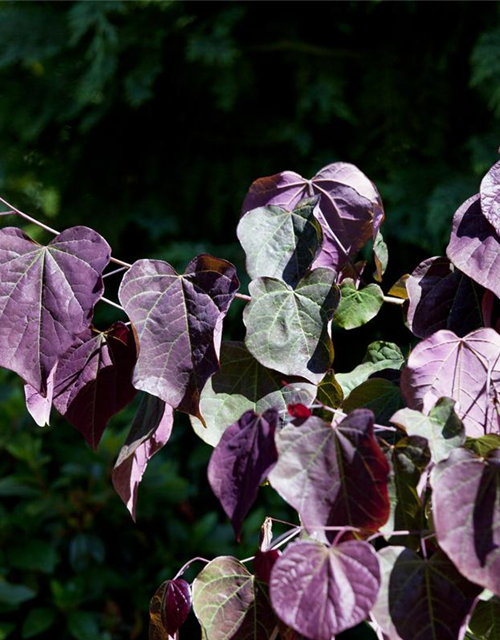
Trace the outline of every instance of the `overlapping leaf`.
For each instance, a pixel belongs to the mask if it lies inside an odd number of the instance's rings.
[[[149,460],[166,444],[170,437],[173,425],[174,411],[169,405],[155,396],[145,393],[142,398],[128,437],[120,452],[112,473],[112,481],[116,491],[135,520],[138,488],[147,467]]]
[[[499,431],[500,419],[496,407],[498,395],[500,391],[500,335],[492,329],[487,328],[475,331],[462,338],[447,330],[441,330],[419,343],[412,352],[401,378],[401,389],[409,407],[427,413],[441,397],[449,397],[455,399],[457,413],[464,423],[466,434],[472,437],[482,436],[486,433]]]
[[[347,330],[357,328],[367,323],[377,315],[384,302],[383,292],[377,284],[371,284],[358,290],[351,279],[345,279],[340,286],[341,299],[338,307],[334,315],[334,322],[339,326]]]
[[[252,299],[245,309],[243,317],[247,329],[246,346],[251,353],[262,365],[289,375],[301,376],[312,382],[319,382],[332,363],[334,354],[332,341],[328,332],[328,323],[332,318],[339,301],[339,291],[335,283],[335,272],[329,269],[319,268],[307,274],[294,289],[278,279],[263,277],[251,282],[249,288]]]
[[[447,257],[434,257],[424,261],[416,268],[408,279],[406,285],[409,297],[408,322],[411,331],[419,337],[424,338],[441,329],[449,329],[459,336],[463,336],[472,331],[482,326],[481,300],[484,290],[467,276],[452,265]]]
[[[447,554],[462,574],[472,581],[500,596],[500,449],[494,450],[485,458],[478,457],[472,451],[460,448],[453,451],[447,459],[436,466],[431,474],[433,518],[438,541],[440,546]]]
[[[275,443],[275,433],[279,416],[276,409],[269,409],[261,415],[250,410],[246,412],[224,432],[211,457],[208,468],[208,480],[213,491],[221,503],[233,526],[236,537],[239,541],[244,519],[257,496],[259,486],[265,479],[277,460],[278,456]]]
[[[446,252],[448,257],[455,266],[477,283],[494,292],[496,296],[500,298],[500,239],[494,228],[482,214],[479,195],[470,198],[462,204],[455,214],[449,244]]]
[[[414,551],[404,547],[390,546],[378,552],[381,567],[382,583],[377,601],[372,613],[389,640],[455,640],[459,638],[461,629],[481,589],[464,578],[442,551],[438,551],[428,560],[421,559]]]
[[[500,236],[500,162],[496,162],[486,174],[483,179],[480,186],[480,199],[482,214]]]
[[[310,406],[314,400],[316,392],[316,386],[298,378],[285,377],[277,372],[262,366],[248,351],[242,342],[223,341],[220,358],[221,368],[207,383],[201,395],[200,409],[206,423],[206,428],[197,418],[191,417],[191,422],[195,431],[199,437],[212,446],[216,446],[226,428],[239,419],[242,414],[249,410],[262,413],[273,407],[282,412],[292,403],[299,403]]]
[[[474,635],[482,640],[497,640],[500,636],[500,598],[494,597],[486,601],[480,600],[476,606],[469,626]]]
[[[317,216],[323,228],[324,238],[323,246],[315,265],[338,269],[371,238],[375,238],[384,216],[380,197],[375,187],[365,175],[353,165],[339,162],[328,165],[322,169],[310,180],[305,179],[297,173],[288,171],[256,180],[251,186],[243,204],[243,213],[262,206],[275,205],[291,210],[301,200],[307,196],[320,195],[320,207]]]
[[[46,396],[48,377],[61,356],[72,344],[76,336],[81,333],[90,325],[94,306],[104,292],[102,273],[110,259],[110,247],[98,233],[86,227],[73,227],[62,232],[46,246],[38,245],[19,229],[10,227],[0,230],[0,365],[16,372],[37,391]]]
[[[374,414],[376,422],[382,425],[387,424],[390,418],[403,404],[399,388],[396,384],[381,378],[373,378],[365,381],[360,385],[351,391],[348,397],[344,402],[342,406],[343,411],[347,413],[355,409],[362,408],[370,409]]]
[[[238,288],[235,266],[223,260],[206,255],[201,255],[189,262],[184,275],[179,275],[168,263],[158,260],[138,260],[123,278],[119,292],[120,301],[133,323],[140,343],[140,352],[133,380],[136,388],[157,396],[173,407],[199,417],[199,397],[207,379],[219,369],[217,345],[220,341],[220,324]]]
[[[317,204],[318,197],[301,201],[292,212],[277,206],[262,207],[249,211],[241,218],[237,230],[238,238],[246,254],[246,269],[252,279],[262,276],[276,277],[293,286],[303,277],[312,264],[321,247],[322,239],[322,227],[314,215],[314,210]]]
[[[389,516],[390,506],[387,487],[389,471],[389,466],[373,434],[373,412],[361,408],[353,412],[338,424],[331,426],[316,416],[296,425],[292,423],[284,427],[277,436],[278,462],[269,475],[270,483],[286,502],[298,511],[303,522],[310,531],[316,530],[321,532],[325,526],[339,526],[348,525],[374,531],[384,524]]]
[[[150,613],[149,640],[169,640],[170,637],[174,637],[177,632],[186,619],[190,611],[192,602],[191,588],[185,580],[180,579],[166,581],[160,585],[153,597],[150,604]]]
[[[265,587],[258,582],[236,558],[222,555],[209,563],[196,578],[193,585],[193,608],[206,640],[270,640],[277,623],[266,594]]]
[[[312,541],[300,541],[288,547],[273,567],[270,585],[271,602],[276,613],[285,623],[306,637],[316,640],[330,640],[337,634],[356,625],[367,617],[376,599],[380,584],[380,571],[377,556],[370,544],[359,541],[348,541],[333,547],[326,547],[320,543]]]

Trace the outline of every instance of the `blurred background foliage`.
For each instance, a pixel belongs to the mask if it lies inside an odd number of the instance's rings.
[[[500,16],[498,3],[338,2],[270,4],[246,2],[180,2],[134,1],[0,3],[0,192],[18,207],[59,229],[82,223],[100,231],[111,244],[115,255],[130,262],[140,257],[162,257],[181,270],[195,254],[206,251],[235,262],[243,274],[242,252],[235,242],[235,230],[244,193],[253,179],[289,168],[310,177],[325,164],[339,160],[356,163],[378,186],[387,210],[384,231],[391,252],[387,286],[427,256],[444,253],[453,212],[464,199],[476,192],[482,175],[495,160],[500,139]],[[147,603],[161,580],[173,576],[188,557],[236,553],[240,558],[254,553],[259,525],[267,514],[284,518],[288,513],[270,489],[265,488],[245,527],[242,545],[235,545],[231,528],[207,488],[206,467],[211,450],[196,439],[184,417],[178,418],[170,444],[152,460],[141,488],[136,526],[113,491],[109,475],[134,413],[135,404],[115,418],[97,453],[90,451],[76,431],[55,416],[51,427],[40,431],[25,412],[21,383],[6,371],[0,377],[0,638],[103,640],[147,638]],[[393,307],[337,345],[337,370],[348,370],[360,360],[368,341],[391,338],[407,348],[412,340]],[[233,306],[228,336],[241,337],[240,305]],[[97,324],[111,322],[120,313],[107,307],[97,312]],[[46,239],[37,227],[23,226],[35,239]],[[193,625],[184,637],[199,637]]]

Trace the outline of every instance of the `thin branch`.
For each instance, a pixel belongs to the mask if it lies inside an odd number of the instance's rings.
[[[251,296],[244,294],[236,293],[235,296],[237,298],[248,302],[251,301]]]
[[[15,215],[17,214],[14,211],[10,210],[11,211],[6,211],[0,212],[0,216]]]
[[[123,307],[117,303],[114,302],[105,297],[101,297],[100,300],[103,302],[107,303],[107,304],[116,308],[126,313]]]
[[[123,266],[116,269],[103,275],[103,278],[106,278],[122,272],[128,269],[128,267],[124,266]]]
[[[202,557],[195,557],[185,563],[177,573],[173,579],[174,580],[178,579],[194,562],[199,561],[203,562],[207,564],[210,562],[210,561]]]

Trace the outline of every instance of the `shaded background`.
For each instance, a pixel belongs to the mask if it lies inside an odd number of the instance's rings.
[[[116,256],[130,262],[141,257],[163,258],[182,270],[191,257],[203,251],[234,261],[243,276],[242,252],[235,242],[235,229],[244,192],[255,178],[289,168],[309,177],[325,164],[339,160],[353,162],[378,185],[388,215],[383,227],[391,258],[384,290],[426,256],[443,254],[453,213],[462,200],[477,192],[482,175],[496,159],[500,136],[500,18],[498,2],[421,3],[339,2],[275,4],[253,2],[143,2],[44,2],[0,4],[0,193],[20,208],[58,229],[82,223],[107,237]],[[242,545],[236,547],[230,526],[207,489],[206,466],[211,450],[193,436],[187,420],[177,419],[171,443],[151,462],[140,491],[136,526],[111,488],[110,472],[135,410],[135,404],[113,420],[97,453],[91,452],[75,430],[55,415],[52,426],[40,431],[25,412],[21,382],[7,372],[0,372],[0,639],[117,640],[147,638],[147,606],[154,589],[193,555],[254,554],[258,528],[265,516],[289,517],[271,489],[264,489],[245,526]],[[336,369],[344,372],[358,363],[369,341],[390,338],[406,350],[412,341],[397,309],[389,308],[367,326],[338,342]],[[233,306],[227,336],[242,337],[239,302]],[[103,328],[120,314],[109,307],[97,310],[97,323]],[[39,228],[22,225],[37,241],[49,239]],[[109,284],[108,296],[114,297],[118,282]],[[193,626],[184,637],[199,637]],[[3,225],[19,221],[2,218]]]

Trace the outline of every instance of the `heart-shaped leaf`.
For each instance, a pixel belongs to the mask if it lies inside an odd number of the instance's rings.
[[[170,437],[173,425],[174,411],[169,405],[155,396],[145,393],[142,398],[130,431],[125,443],[121,449],[112,473],[112,481],[116,491],[126,506],[135,522],[138,488],[147,467],[149,460],[166,444]]]
[[[455,401],[449,398],[441,398],[427,416],[419,412],[407,408],[399,410],[392,417],[390,421],[405,429],[409,436],[420,436],[427,439],[433,462],[437,463],[448,457],[452,450],[464,444],[466,438],[463,424],[454,411]]]
[[[208,468],[208,480],[213,491],[221,503],[233,526],[236,537],[239,541],[244,519],[256,498],[260,484],[264,481],[277,460],[278,456],[275,443],[275,432],[279,416],[276,409],[270,409],[260,415],[251,410],[246,412],[224,432],[211,457]]]
[[[383,292],[377,284],[371,284],[358,290],[353,281],[349,279],[345,279],[340,286],[341,299],[338,307],[334,315],[334,321],[338,326],[347,330],[357,328],[367,323],[377,315],[384,302]]]
[[[252,279],[262,276],[275,277],[293,286],[304,276],[312,264],[321,246],[322,240],[322,227],[314,215],[314,210],[318,201],[318,197],[301,201],[292,212],[277,206],[262,207],[249,211],[241,218],[237,230],[238,238],[246,254],[246,269]]]
[[[469,626],[475,637],[481,640],[497,640],[500,636],[500,598],[494,597],[486,601],[479,601],[476,606]]]
[[[378,598],[371,613],[390,640],[453,640],[463,637],[460,633],[463,625],[481,589],[464,578],[442,551],[435,552],[429,560],[422,559],[413,551],[404,547],[390,546],[378,552],[380,563],[382,582]]]
[[[316,640],[330,640],[337,634],[356,625],[367,617],[376,599],[380,584],[380,573],[378,559],[372,547],[368,543],[359,541],[348,541],[329,548],[315,541],[300,541],[289,546],[276,562],[271,573],[270,592],[272,606],[279,618],[289,626],[308,638]]]
[[[482,326],[481,300],[484,290],[466,275],[454,267],[446,257],[434,257],[424,261],[416,268],[408,279],[406,285],[409,297],[408,324],[412,332],[419,337],[424,338],[441,329],[449,329],[461,337]]]
[[[307,274],[294,289],[282,281],[272,278],[259,278],[251,282],[249,288],[252,299],[245,309],[243,317],[247,332],[245,343],[251,353],[263,366],[275,369],[287,375],[295,375],[303,377],[312,382],[319,382],[332,363],[334,354],[332,341],[328,332],[328,324],[334,313],[339,301],[339,291],[335,283],[335,272],[329,269],[319,268]]]
[[[161,584],[152,598],[149,611],[150,615],[149,640],[168,640],[169,636],[174,636],[185,621],[191,609],[192,602],[191,589],[188,583],[182,579],[177,579],[173,580],[168,580]]]
[[[226,261],[206,255],[200,255],[190,262],[184,275],[179,275],[168,263],[158,260],[138,260],[126,273],[120,286],[119,297],[136,330],[140,346],[139,356],[133,379],[136,388],[157,396],[171,406],[201,418],[199,411],[199,397],[207,379],[219,369],[217,344],[220,340],[220,324],[232,301],[239,285],[234,266]]]
[[[373,433],[373,412],[361,408],[353,412],[339,423],[332,426],[317,417],[312,417],[303,422],[287,425],[277,434],[278,462],[269,475],[270,483],[286,502],[298,511],[302,520],[309,531],[322,531],[325,526],[342,526],[347,525],[375,531],[387,521],[390,509],[387,487],[389,471],[389,465]],[[325,537],[332,538],[331,532]]]
[[[252,410],[258,413],[263,413],[274,406],[279,412],[284,412],[289,404],[298,403],[310,406],[315,398],[316,388],[313,384],[296,378],[286,377],[275,371],[265,368],[252,356],[242,342],[223,341],[221,349],[220,369],[206,384],[200,397],[200,409],[206,423],[206,428],[197,418],[191,417],[191,422],[195,431],[200,438],[212,446],[216,446],[226,428],[238,420],[245,411]]]
[[[373,378],[365,381],[359,386],[352,390],[342,406],[342,410],[346,413],[359,408],[366,408],[372,410],[375,416],[376,422],[382,425],[387,424],[392,416],[403,404],[399,388],[396,384],[381,378]]]
[[[193,586],[193,609],[207,640],[270,640],[277,623],[269,602],[264,585],[258,582],[236,558],[223,556],[215,559],[204,568],[195,580]]]
[[[453,226],[448,247],[446,253],[448,257],[455,266],[477,283],[490,290],[498,297],[500,297],[500,239],[494,228],[482,214],[479,195],[475,195],[464,202],[454,215]]]
[[[460,448],[453,451],[448,458],[437,465],[431,474],[433,519],[439,545],[447,554],[462,574],[472,581],[500,596],[500,454],[500,450],[494,450],[485,458],[478,457],[472,451]]]
[[[80,226],[67,229],[54,238],[47,246],[41,246],[33,241],[19,229],[9,227],[0,230],[0,366],[13,370],[38,392],[45,396],[47,389],[47,379],[60,357],[72,344],[76,336],[84,331],[90,325],[94,306],[103,294],[102,273],[110,259],[110,247],[100,235],[89,228]]]
[[[484,177],[480,186],[480,199],[482,214],[493,227],[498,235],[500,235],[500,162],[496,162],[490,169]]]

